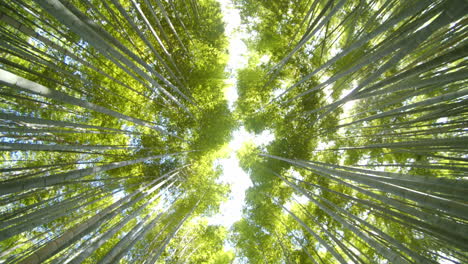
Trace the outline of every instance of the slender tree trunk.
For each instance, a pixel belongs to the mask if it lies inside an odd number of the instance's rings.
[[[140,158],[128,161],[114,162],[109,164],[96,167],[76,170],[44,177],[11,182],[5,183],[0,182],[0,195],[18,192],[41,187],[46,187],[66,182],[70,180],[77,179],[84,177],[88,175],[106,171],[113,169],[131,165],[154,159],[165,157],[174,154],[167,154],[163,155],[151,156],[148,157]]]
[[[182,219],[174,229],[170,235],[170,236],[166,238],[164,243],[163,244],[157,251],[155,255],[151,260],[150,263],[154,263],[158,260],[160,256],[164,251],[167,246],[172,239],[177,233],[180,228],[185,222],[193,213],[199,204],[201,200],[199,200],[192,208],[190,212]]]
[[[72,264],[76,264],[81,263],[96,250],[102,246],[107,240],[111,238],[118,232],[131,220],[138,216],[142,211],[146,207],[153,202],[162,195],[163,192],[160,192],[142,205],[137,209],[123,219],[94,242],[86,249],[67,263]],[[167,191],[175,182],[173,180],[166,188]],[[165,184],[172,176],[164,181]],[[143,198],[143,196],[140,197]]]
[[[281,207],[289,214],[302,226],[321,244],[332,254],[339,263],[343,264],[347,263],[340,254],[337,253],[334,248],[330,245],[318,235],[307,225],[297,216],[292,212],[282,205],[277,203],[277,204]]]
[[[43,247],[36,251],[31,255],[19,262],[19,264],[37,264],[41,263],[49,257],[85,235],[91,231],[96,227],[102,224],[102,222],[114,216],[129,206],[133,205],[132,200],[143,191],[146,187],[152,185],[160,179],[156,179],[150,183],[146,184],[135,191],[131,194],[124,197],[100,211],[85,221],[67,230],[57,238],[49,242]]]

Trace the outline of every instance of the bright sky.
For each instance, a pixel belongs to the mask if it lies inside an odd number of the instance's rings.
[[[217,164],[221,165],[223,169],[223,173],[219,179],[220,183],[228,183],[231,187],[231,194],[228,201],[220,205],[220,213],[209,218],[209,224],[218,225],[223,225],[229,230],[234,223],[242,218],[242,209],[244,205],[245,192],[252,184],[249,175],[240,168],[236,153],[245,142],[253,142],[258,145],[265,145],[274,140],[274,135],[266,131],[259,135],[255,135],[247,132],[244,127],[240,127],[239,129],[233,132],[233,138],[229,144],[230,154],[229,158],[217,160]],[[235,9],[231,0],[217,0],[221,4],[225,25],[225,33],[229,40],[229,61],[226,70],[230,73],[229,78],[226,82],[229,86],[225,91],[225,95],[228,101],[231,111],[234,110],[234,104],[238,97],[236,85],[237,70],[244,68],[247,64],[248,58],[248,53],[246,45],[242,40],[248,38],[248,36],[241,26],[241,21],[239,11]],[[307,199],[305,196],[300,196],[294,195],[292,200],[287,205],[288,208],[293,202],[305,203]],[[346,116],[355,104],[355,101],[344,104],[343,108]],[[233,247],[226,240],[225,247],[226,250],[233,250]],[[322,141],[319,149],[330,147]],[[235,258],[234,263],[243,263],[240,259]],[[268,57],[262,57],[261,60],[268,60]],[[444,260],[440,263],[449,263]],[[354,83],[354,87],[358,84]]]
[[[266,131],[259,135],[250,134],[242,127],[238,130],[234,131],[232,140],[229,144],[230,152],[229,158],[218,160],[217,164],[221,165],[223,169],[223,173],[219,180],[222,183],[228,183],[231,187],[231,194],[229,200],[221,205],[220,209],[220,213],[209,218],[209,224],[222,225],[229,229],[234,223],[242,218],[242,209],[244,205],[245,192],[252,184],[249,176],[239,166],[239,161],[236,156],[236,153],[244,143],[250,141],[260,145],[267,144],[274,139],[274,135]],[[244,68],[247,64],[248,58],[248,51],[246,45],[242,40],[249,37],[241,27],[241,21],[239,11],[235,8],[230,0],[219,0],[224,17],[225,27],[225,33],[228,37],[229,41],[229,61],[226,70],[230,73],[229,78],[226,82],[229,86],[225,91],[225,95],[229,103],[230,110],[234,110],[234,104],[238,97],[236,85],[237,70]],[[295,196],[295,199],[299,202],[304,202],[305,197]],[[227,250],[234,249],[227,242],[225,245]],[[234,263],[241,263],[239,259],[235,259]],[[262,58],[262,60],[267,60],[270,58]]]
[[[236,221],[240,220],[244,197],[245,197],[245,190],[252,184],[248,175],[239,167],[238,160],[236,156],[236,152],[245,140],[251,136],[243,129],[233,132],[233,138],[229,145],[231,153],[229,158],[218,160],[223,169],[223,174],[220,179],[220,181],[231,185],[231,196],[228,202],[221,205],[220,214],[214,216],[208,221],[212,224],[221,224],[228,228]],[[242,39],[245,35],[240,33],[240,24],[241,22],[239,12],[233,6],[231,0],[217,0],[220,2],[224,18],[225,26],[225,33],[228,37],[229,41],[229,61],[226,69],[230,74],[229,79],[226,81],[229,86],[225,91],[225,95],[232,111],[233,105],[238,97],[236,87],[236,71],[241,68],[245,67],[247,60],[246,56],[247,48]]]
[[[230,153],[229,158],[218,160],[217,163],[221,165],[223,169],[223,173],[219,180],[222,183],[226,183],[231,185],[231,192],[230,199],[221,205],[219,214],[209,218],[209,224],[222,225],[229,229],[233,223],[241,219],[246,189],[253,185],[249,177],[239,166],[239,161],[236,156],[236,153],[245,142],[251,141],[257,144],[266,144],[273,140],[273,134],[266,132],[259,135],[254,135],[247,132],[241,127],[233,133],[233,140],[229,143]],[[226,69],[230,74],[230,78],[226,81],[229,86],[225,92],[231,110],[233,110],[234,104],[238,97],[236,87],[236,80],[237,70],[247,66],[247,48],[242,39],[248,36],[241,30],[240,23],[241,23],[239,13],[233,6],[230,0],[218,0],[221,4],[225,25],[225,33],[229,39],[229,52],[230,58]]]
[[[244,203],[245,193],[246,189],[253,185],[249,177],[239,166],[239,161],[237,158],[236,153],[244,142],[251,141],[259,145],[267,144],[274,139],[274,135],[266,131],[259,135],[254,135],[247,132],[242,126],[239,130],[234,131],[232,140],[229,144],[229,146],[231,153],[229,158],[219,160],[218,163],[223,167],[223,173],[219,180],[222,183],[226,183],[231,185],[231,192],[230,199],[221,205],[220,209],[220,213],[208,219],[210,224],[221,225],[225,226],[226,228],[230,228],[233,223],[241,219],[242,209]]]
[[[233,104],[238,98],[236,87],[236,80],[237,70],[247,66],[247,48],[242,39],[247,37],[246,33],[240,28],[241,21],[239,13],[230,0],[217,0],[220,2],[224,18],[225,26],[225,33],[229,41],[229,61],[226,69],[230,74],[227,84],[229,85],[225,92],[226,98],[228,99],[231,110],[233,109]]]

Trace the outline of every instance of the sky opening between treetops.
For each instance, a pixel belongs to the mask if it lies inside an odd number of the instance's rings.
[[[222,0],[0,0],[0,263],[214,263],[322,263],[468,263],[468,136],[467,104],[468,2],[464,0]]]

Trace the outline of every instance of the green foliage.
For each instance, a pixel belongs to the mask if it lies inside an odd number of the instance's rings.
[[[181,1],[72,1],[59,1],[57,11],[44,3],[25,1],[6,2],[1,4],[0,33],[2,37],[0,69],[62,93],[59,97],[42,96],[4,81],[3,72],[1,83],[2,142],[24,144],[22,149],[2,149],[2,219],[0,251],[5,252],[0,258],[8,262],[31,261],[27,257],[39,247],[52,248],[56,237],[72,234],[57,250],[41,255],[39,262],[62,262],[73,259],[77,262],[98,263],[117,251],[120,255],[111,256],[111,263],[140,261],[166,257],[180,246],[176,243],[185,235],[196,236],[192,249],[198,244],[207,244],[191,258],[190,263],[230,263],[234,255],[221,247],[226,231],[194,220],[217,212],[220,203],[228,198],[229,186],[216,183],[221,171],[213,166],[215,160],[226,155],[224,149],[236,125],[223,94],[225,74],[227,40],[219,4],[215,0],[193,1],[188,6]],[[34,150],[35,144],[54,147],[63,145],[67,150]],[[56,183],[38,187],[24,183],[44,182],[53,177],[60,178]],[[81,233],[72,231],[91,220],[100,217],[98,221]],[[23,186],[19,193],[8,193],[7,182]],[[123,160],[129,163],[111,169],[97,170]],[[189,235],[182,231],[187,224],[198,232]],[[70,252],[82,254],[85,248],[92,249],[80,260]],[[74,97],[73,101],[63,101],[65,95]],[[61,173],[76,173],[68,177],[59,177]],[[78,170],[94,169],[85,173]],[[145,161],[131,162],[140,158]]]
[[[214,0],[137,0],[127,1],[71,0],[15,1],[0,2],[0,245],[0,262],[5,263],[290,263],[468,263],[466,152],[466,55],[466,1],[304,0],[234,0],[249,36],[245,41],[250,51],[247,66],[236,73],[239,98],[232,113],[225,98],[228,37],[225,33],[220,3]],[[243,169],[250,174],[253,186],[246,191],[243,218],[230,229],[208,224],[206,218],[217,213],[230,194],[230,186],[220,183],[221,167],[214,164],[227,156],[231,132],[242,126],[250,133],[270,132],[276,138],[265,146],[247,141],[236,154]],[[227,239],[235,247],[234,251],[223,247]]]
[[[247,41],[251,53],[248,66],[238,72],[238,99],[236,111],[248,131],[259,134],[266,130],[275,134],[275,140],[260,149],[252,143],[244,146],[238,153],[242,168],[249,173],[254,186],[247,190],[244,219],[234,224],[232,241],[237,247],[237,254],[247,263],[428,263],[441,261],[441,252],[456,262],[466,262],[466,237],[451,231],[455,228],[466,230],[466,205],[451,210],[435,202],[445,198],[449,207],[466,201],[462,193],[454,194],[453,184],[462,183],[466,192],[466,182],[461,172],[466,164],[466,148],[460,149],[450,142],[466,142],[458,128],[448,128],[458,122],[464,122],[463,110],[448,113],[449,105],[454,108],[463,101],[463,66],[455,61],[467,55],[454,56],[463,45],[454,40],[464,38],[457,28],[462,26],[464,13],[454,11],[457,4],[466,8],[466,3],[438,4],[431,6],[429,1],[394,2],[382,1],[261,1],[236,0],[244,24],[251,36]],[[448,71],[459,72],[461,79],[449,79]],[[439,184],[439,180],[448,183],[446,193]],[[438,12],[455,14],[436,18]],[[436,84],[431,77],[443,79]],[[269,58],[261,64],[259,58]],[[419,192],[421,197],[411,196]],[[447,50],[440,50],[442,44]]]

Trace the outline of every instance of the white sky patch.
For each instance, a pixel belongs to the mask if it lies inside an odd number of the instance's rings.
[[[440,255],[448,259],[445,259],[441,257],[438,258],[438,262],[442,264],[450,264],[457,263],[457,259],[451,256],[449,256],[443,252],[439,251],[440,252],[436,252]]]
[[[348,101],[340,107],[344,110],[340,118],[343,119],[342,123],[347,123],[352,121],[352,111],[356,105],[358,101],[359,100],[351,100],[353,101]],[[355,80],[352,81],[352,86],[348,89],[343,90],[341,94],[341,98],[343,98],[348,95],[358,86],[358,82]],[[340,130],[341,134],[345,130]]]
[[[209,218],[209,224],[218,225],[224,225],[227,229],[231,227],[233,223],[241,219],[242,215],[242,208],[244,204],[245,192],[252,184],[249,175],[239,167],[239,161],[236,155],[237,152],[245,142],[251,141],[258,145],[265,145],[269,143],[274,139],[274,135],[268,131],[265,131],[259,135],[255,135],[247,132],[242,126],[239,130],[234,131],[233,138],[229,144],[229,146],[231,153],[228,158],[218,160],[217,164],[221,165],[223,169],[223,173],[219,179],[219,183],[231,184],[231,194],[228,201],[220,205],[220,213]]]
[[[218,0],[221,5],[222,12],[224,17],[223,19],[225,24],[225,33],[229,41],[229,59],[226,70],[229,74],[229,79],[225,82],[228,86],[225,93],[230,109],[233,110],[234,104],[238,97],[236,86],[237,85],[236,80],[237,70],[246,67],[248,59],[246,55],[247,53],[247,47],[242,40],[249,37],[241,27],[241,20],[239,10],[235,9],[232,2],[229,0]]]
[[[309,201],[309,200],[305,195],[301,195],[293,194],[292,198],[290,200],[286,202],[285,207],[290,211],[293,206],[293,205],[297,203],[302,205],[306,205]]]
[[[270,56],[268,55],[263,55],[259,60],[260,63],[265,64],[269,62],[270,60]]]
[[[292,168],[289,168],[287,172],[290,176],[300,180],[303,180],[303,177],[298,171],[291,167]]]
[[[333,145],[334,147],[335,141],[331,140],[326,142],[321,141],[318,143],[316,149],[319,150],[326,150],[332,147]]]
[[[233,132],[233,137],[229,145],[230,154],[228,158],[216,160],[215,164],[221,165],[223,172],[218,181],[221,183],[229,184],[231,188],[231,193],[229,199],[220,206],[220,213],[208,218],[208,223],[214,225],[223,225],[229,230],[234,223],[242,218],[242,209],[244,205],[245,191],[253,185],[248,174],[239,167],[239,162],[236,153],[245,142],[251,141],[258,145],[265,145],[274,140],[274,135],[269,131],[265,131],[259,135],[249,134],[242,126],[239,129]],[[235,101],[238,99],[237,87],[237,71],[247,66],[248,58],[248,52],[247,47],[242,40],[249,37],[246,32],[241,26],[241,20],[239,10],[235,9],[231,0],[218,0],[221,6],[225,24],[225,33],[229,41],[229,60],[227,64],[226,70],[229,74],[229,79],[225,81],[228,86],[224,92],[231,111],[233,110]],[[235,250],[226,240],[225,246],[227,250]],[[234,263],[239,263],[239,259],[235,258]],[[264,61],[270,59],[265,56]]]
[[[310,200],[306,197],[308,196],[302,195],[298,195],[294,194],[293,197],[296,202],[303,205],[307,204],[309,201]]]
[[[269,131],[264,131],[259,135],[255,135],[247,132],[244,127],[240,127],[239,129],[233,132],[233,137],[229,145],[230,156],[228,158],[216,160],[216,164],[222,165],[223,172],[218,181],[220,183],[229,184],[231,188],[231,193],[229,199],[220,205],[220,211],[219,213],[208,218],[208,224],[213,225],[221,225],[229,230],[235,222],[241,220],[242,216],[242,210],[245,203],[245,192],[249,187],[253,186],[252,182],[248,174],[239,167],[239,162],[236,153],[242,146],[246,142],[253,142],[258,145],[265,145],[274,140],[274,135]],[[224,244],[225,250],[235,251],[234,246],[227,241]],[[233,263],[244,263],[236,256]]]
[[[327,84],[323,89],[324,95],[325,93],[324,97],[327,104],[330,104],[334,102],[332,97],[333,91],[333,85],[331,84]]]
[[[446,117],[440,117],[442,118],[438,118],[436,121],[436,123],[444,123],[448,122],[448,118]]]
[[[215,162],[223,167],[223,173],[219,180],[222,183],[226,183],[231,185],[231,195],[228,201],[221,205],[219,214],[215,215],[208,220],[210,224],[218,224],[230,228],[233,223],[241,219],[242,211],[245,195],[245,190],[253,185],[250,178],[239,166],[239,161],[237,158],[236,153],[245,141],[251,140],[255,137],[248,133],[242,128],[234,132],[232,140],[229,145],[231,153],[229,157],[225,159],[221,159]],[[247,66],[247,48],[245,44],[242,40],[248,37],[245,32],[241,27],[241,20],[239,10],[235,9],[233,3],[229,0],[218,0],[221,5],[225,27],[225,33],[229,41],[229,59],[226,70],[229,72],[229,79],[225,82],[229,85],[225,92],[225,96],[228,101],[230,109],[233,110],[234,104],[238,97],[236,86],[237,70]],[[269,136],[263,135],[267,138]]]
[[[342,107],[343,108],[343,112],[348,116],[350,115],[350,111],[352,110],[356,103],[356,100],[352,100],[354,101],[349,101],[345,103]]]

